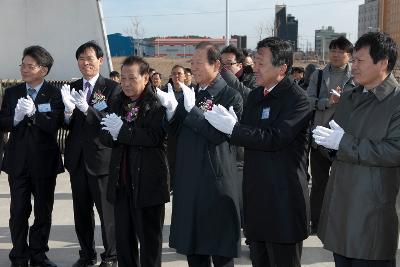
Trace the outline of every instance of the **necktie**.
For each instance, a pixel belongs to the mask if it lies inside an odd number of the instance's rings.
[[[34,101],[36,97],[37,93],[35,89],[31,88],[28,88],[28,94],[32,99]]]
[[[270,93],[268,89],[265,88],[264,91],[264,97],[267,97],[269,93]]]
[[[86,82],[85,83],[85,90],[87,87],[88,91],[86,97],[87,103],[89,103],[91,95],[91,85],[88,81]]]

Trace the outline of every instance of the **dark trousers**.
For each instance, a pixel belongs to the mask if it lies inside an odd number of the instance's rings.
[[[298,243],[288,244],[283,244],[263,242],[250,241],[249,248],[250,246],[250,256],[252,263],[253,267],[301,267],[302,242]]]
[[[311,147],[310,156],[310,163],[312,180],[312,184],[310,197],[311,213],[311,221],[313,230],[316,230],[318,225],[322,206],[325,190],[329,178],[329,174],[331,165],[331,161],[325,156],[317,149]]]
[[[207,255],[189,255],[187,256],[188,266],[191,267],[211,267],[211,259],[214,267],[232,267],[234,266],[234,262],[233,258],[229,258],[221,256],[215,255],[211,256]]]
[[[335,266],[338,267],[396,267],[396,263],[395,259],[391,260],[368,260],[358,259],[348,258],[334,253],[333,256],[334,256]]]
[[[108,180],[108,175],[102,176],[93,176],[87,173],[82,159],[77,169],[70,174],[71,185],[73,201],[75,228],[81,249],[79,252],[81,259],[88,260],[95,260],[97,255],[95,248],[94,238],[95,222],[93,208],[95,204],[101,223],[101,228],[103,245],[105,250],[101,255],[102,260],[111,261],[116,260],[116,248],[115,233],[114,212],[113,205],[106,199]]]
[[[117,194],[114,206],[115,215],[118,265],[120,267],[161,267],[162,238],[162,231],[164,222],[165,208],[164,204],[142,208],[135,207],[132,193],[124,187],[117,188]],[[139,257],[138,242],[140,243],[140,255]]]
[[[30,258],[36,262],[42,262],[46,257],[45,252],[49,251],[48,242],[51,227],[54,198],[54,193],[56,182],[56,177],[31,177],[26,170],[19,176],[14,177],[8,176],[11,196],[10,213],[9,225],[13,247],[9,255],[10,260],[17,263],[22,262],[27,262]],[[31,198],[33,194],[34,206],[34,222],[30,228],[28,220],[32,211]],[[28,230],[29,232],[29,246],[27,242]]]

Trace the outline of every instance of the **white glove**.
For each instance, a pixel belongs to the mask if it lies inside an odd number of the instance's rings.
[[[333,120],[329,121],[329,125],[331,129],[321,126],[317,126],[313,131],[313,139],[314,137],[316,143],[329,149],[331,149],[338,150],[340,142],[344,134],[344,130]]]
[[[120,116],[118,116],[114,113],[110,114],[112,115],[107,115],[104,119],[103,117],[102,121],[99,123],[105,126],[101,128],[104,130],[108,130],[111,135],[113,139],[113,140],[117,140],[118,135],[123,124],[123,122]]]
[[[213,127],[222,132],[231,135],[234,127],[237,122],[237,117],[233,110],[233,109],[232,105],[229,109],[229,111],[223,106],[219,104],[213,106],[212,110],[204,113],[205,118]]]
[[[184,106],[187,112],[190,112],[193,107],[195,106],[195,91],[184,84],[185,83],[179,82],[181,88],[183,92],[184,98]]]
[[[20,107],[23,113],[29,117],[31,117],[36,112],[36,108],[34,103],[31,97],[29,96],[26,97],[28,98],[22,98],[19,104]]]
[[[18,101],[18,102],[15,109],[14,117],[14,121],[17,123],[23,120],[25,116],[25,114],[23,110],[22,111],[21,106],[20,104],[22,99],[21,97]]]
[[[168,93],[165,92],[157,88],[156,91],[157,91],[157,95],[160,101],[161,105],[165,107],[166,108],[166,112],[167,120],[170,120],[175,112],[178,103],[175,97],[172,87],[170,83],[168,83]]]
[[[71,100],[74,105],[81,111],[84,113],[86,113],[88,109],[89,106],[86,100],[86,96],[88,92],[89,89],[87,87],[85,90],[75,91],[74,88],[71,92],[72,99]]]
[[[64,84],[61,89],[62,98],[65,108],[65,112],[68,113],[72,113],[75,108],[75,104],[71,101],[73,101],[73,97],[71,96],[70,85]]]

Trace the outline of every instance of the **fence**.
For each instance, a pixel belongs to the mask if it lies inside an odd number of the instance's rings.
[[[65,140],[68,133],[68,129],[60,128],[57,133],[57,140],[61,153],[64,153],[65,147]],[[2,99],[4,92],[5,89],[23,82],[22,80],[0,80],[0,91],[1,99]],[[50,84],[60,89],[61,88],[63,84],[70,84],[71,81],[63,81],[57,80],[59,81],[48,81]]]

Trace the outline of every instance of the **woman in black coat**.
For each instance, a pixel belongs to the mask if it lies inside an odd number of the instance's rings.
[[[165,209],[164,203],[169,202],[168,174],[168,167],[166,157],[166,134],[162,126],[165,110],[159,103],[148,81],[149,77],[148,71],[149,65],[141,57],[129,56],[123,63],[121,69],[121,81],[122,91],[113,102],[111,109],[113,113],[102,120],[103,128],[102,143],[113,148],[110,166],[110,175],[107,198],[114,204],[115,216],[118,263],[119,267],[146,266],[161,266],[162,232]],[[140,258],[138,251],[138,240],[140,244]]]

